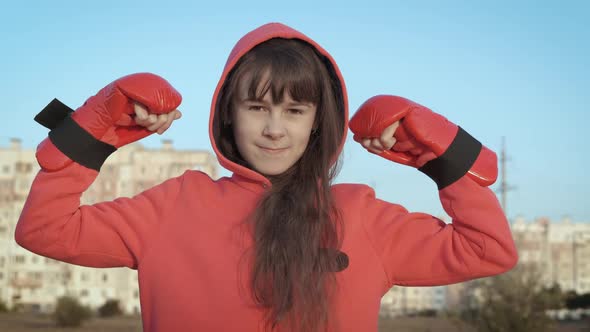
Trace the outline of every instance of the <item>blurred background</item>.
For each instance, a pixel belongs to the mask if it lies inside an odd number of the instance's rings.
[[[182,117],[163,136],[155,135],[121,149],[110,157],[97,180],[83,196],[83,204],[134,195],[188,169],[202,170],[215,178],[231,175],[218,164],[210,146],[207,127],[212,95],[230,50],[242,35],[267,22],[282,22],[310,36],[331,53],[339,65],[348,88],[351,115],[365,99],[377,94],[397,94],[421,103],[458,124],[498,154],[501,174],[493,188],[503,205],[519,248],[519,267],[502,276],[449,286],[430,288],[394,288],[383,298],[379,331],[589,331],[590,304],[590,177],[587,172],[590,156],[586,136],[590,99],[590,5],[584,1],[498,1],[492,2],[440,1],[336,1],[256,2],[222,1],[202,3],[187,1],[104,1],[85,4],[77,1],[22,1],[3,4],[0,11],[0,74],[0,97],[2,101],[0,130],[0,331],[59,330],[58,325],[81,324],[80,330],[140,331],[141,327],[137,273],[127,269],[91,269],[61,263],[28,252],[14,242],[14,228],[38,167],[34,154],[36,146],[48,132],[32,119],[54,97],[74,108],[114,79],[133,72],[153,72],[166,78],[183,94]],[[421,173],[367,153],[349,136],[343,155],[343,167],[336,182],[364,183],[373,186],[381,199],[401,204],[410,210],[426,212],[450,222],[439,201],[435,184]]]

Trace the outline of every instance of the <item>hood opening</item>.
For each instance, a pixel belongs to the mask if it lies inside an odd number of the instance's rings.
[[[256,180],[268,180],[262,175],[251,169],[247,163],[240,155],[234,140],[231,119],[233,102],[241,96],[236,95],[242,85],[247,89],[248,97],[253,99],[262,98],[268,90],[274,102],[280,102],[286,91],[294,100],[315,103],[318,107],[316,122],[326,121],[325,116],[319,106],[325,102],[321,92],[326,89],[330,89],[335,101],[339,119],[331,120],[336,122],[338,141],[334,145],[339,147],[333,153],[332,164],[336,163],[346,137],[348,117],[346,91],[339,70],[329,55],[309,38],[283,25],[275,23],[266,25],[244,36],[237,44],[229,58],[213,99],[210,123],[210,135],[213,147],[222,166],[235,173]],[[255,38],[257,32],[261,33],[266,30],[266,36]],[[319,128],[318,136],[322,134],[322,128]],[[251,43],[243,42],[250,37]],[[314,55],[319,61],[311,60]],[[278,28],[287,29],[287,33]],[[311,138],[309,145],[313,144]]]

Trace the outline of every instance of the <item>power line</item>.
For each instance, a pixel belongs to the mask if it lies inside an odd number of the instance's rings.
[[[500,162],[501,178],[499,191],[501,196],[501,202],[503,210],[505,215],[507,215],[507,192],[517,188],[508,184],[507,177],[506,162],[510,160],[506,157],[506,150],[505,137],[502,137],[502,142],[500,158]]]

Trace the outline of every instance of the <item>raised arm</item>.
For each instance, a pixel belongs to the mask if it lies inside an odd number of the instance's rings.
[[[481,277],[495,275],[508,271],[516,264],[517,254],[507,221],[494,194],[487,188],[483,188],[468,177],[464,177],[439,192],[440,199],[447,214],[452,217],[452,223],[447,224],[433,216],[425,213],[408,212],[405,208],[375,198],[373,191],[367,188],[360,211],[364,214],[364,226],[370,243],[374,248],[382,263],[390,285],[415,286],[430,286],[450,284]]]
[[[390,160],[417,168],[436,182],[443,207],[453,220],[450,225],[426,213],[410,213],[403,207],[376,199],[372,190],[368,190],[362,199],[360,209],[365,216],[364,223],[368,238],[381,260],[391,285],[420,286],[448,284],[506,272],[516,264],[518,257],[507,220],[494,194],[486,186],[493,183],[497,178],[496,155],[460,128],[443,117],[420,105],[403,98],[392,96],[376,96],[363,104],[350,122],[351,129],[355,134],[355,139],[370,151]]]
[[[149,248],[150,238],[156,233],[160,224],[164,223],[180,189],[182,177],[170,179],[132,198],[119,198],[115,200],[91,205],[80,205],[80,196],[91,185],[98,173],[76,163],[72,163],[61,170],[53,172],[42,170],[36,176],[16,227],[15,238],[19,245],[37,254],[73,264],[95,267],[110,267],[125,266],[136,269],[145,249]]]
[[[171,179],[132,198],[122,198],[109,202],[80,206],[80,197],[95,179],[106,158],[119,147],[154,133],[152,129],[139,124],[140,120],[133,117],[139,103],[152,114],[170,114],[180,104],[181,96],[164,79],[152,74],[134,74],[122,78],[110,84],[88,100],[74,112],[58,101],[52,101],[35,119],[52,130],[49,135],[38,147],[36,156],[41,168],[33,183],[16,228],[15,239],[21,246],[41,255],[79,265],[98,267],[126,266],[136,268],[140,259],[157,227],[166,219],[170,206],[180,189],[182,177]],[[169,126],[168,122],[155,121],[161,125]]]

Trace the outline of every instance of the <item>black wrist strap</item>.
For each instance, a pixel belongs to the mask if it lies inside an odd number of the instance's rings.
[[[75,122],[70,116],[73,110],[55,98],[35,117],[35,121],[50,129],[49,136],[51,141],[61,152],[74,161],[88,168],[99,171],[109,155],[118,150],[113,146],[103,142],[95,138]]]
[[[35,116],[34,120],[45,127],[51,130],[57,127],[63,120],[65,118],[75,111],[57,99],[53,99],[42,111]]]
[[[440,190],[455,182],[465,175],[474,164],[482,149],[482,144],[459,126],[456,136],[446,151],[439,157],[430,161],[417,170],[420,171],[430,177],[436,183],[439,190]]]

